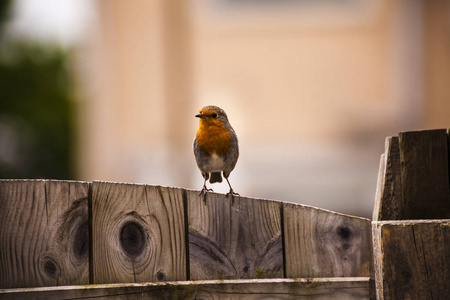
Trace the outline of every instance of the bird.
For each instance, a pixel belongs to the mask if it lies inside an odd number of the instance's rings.
[[[197,165],[204,179],[203,187],[199,195],[214,190],[206,188],[206,183],[208,179],[211,184],[218,182],[222,182],[222,173],[228,184],[230,189],[227,195],[239,195],[232,188],[228,178],[231,172],[235,168],[239,155],[238,139],[234,130],[230,124],[227,115],[224,110],[216,106],[210,105],[202,108],[195,117],[199,118],[199,125],[193,145],[194,153]]]

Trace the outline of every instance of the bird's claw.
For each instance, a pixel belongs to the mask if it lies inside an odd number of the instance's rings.
[[[234,196],[239,196],[241,195],[235,192],[231,189],[230,190],[226,195],[227,196],[231,196],[229,195]]]
[[[203,187],[203,188],[198,195],[199,196],[201,196],[203,193],[206,197],[206,193],[209,192],[213,192],[213,189],[209,189],[205,187]]]

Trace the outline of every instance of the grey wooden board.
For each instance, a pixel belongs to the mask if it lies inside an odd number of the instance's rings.
[[[408,132],[399,132],[400,155],[402,186],[402,200],[401,207],[403,214],[399,219],[441,219],[450,218],[450,198],[448,148],[448,141],[446,129],[435,130]]]
[[[382,198],[384,190],[384,186],[386,167],[386,153],[385,153],[381,155],[378,174],[377,180],[377,184],[375,196],[374,206],[372,216],[373,221],[378,221],[380,217],[380,213],[382,202]]]
[[[287,299],[323,300],[327,299],[344,300],[356,300],[369,299],[369,278],[325,278],[321,279],[264,279],[201,281],[186,281],[159,283],[98,285],[82,286],[70,286],[64,287],[6,290],[0,290],[0,299],[11,300],[32,298],[37,300],[90,299],[178,299]]]
[[[377,299],[448,299],[450,292],[450,220],[445,220],[421,221],[389,221],[373,223],[374,245],[374,256],[376,268],[375,276],[377,295]]]
[[[226,197],[222,194],[208,193],[205,197],[199,196],[197,191],[187,191],[189,230],[189,248],[190,280],[211,279],[226,279],[283,277],[283,249],[281,231],[281,202],[241,197]]]
[[[295,204],[284,203],[284,223],[286,263],[286,277],[343,277],[370,276],[371,272],[372,253],[371,242],[371,225],[370,220],[362,218],[348,216],[312,207]]]
[[[372,224],[372,234],[373,256],[373,277],[375,285],[373,294],[375,295],[377,300],[382,300],[383,298],[382,294],[383,286],[383,276],[384,276],[383,272],[382,263],[383,257],[381,249],[381,235],[379,229],[379,225],[377,225],[382,223],[381,222],[373,221]]]
[[[100,182],[94,181],[92,185],[92,283],[147,282],[173,280],[186,280],[186,266],[185,227],[183,197],[184,191],[180,189],[131,184]]]
[[[382,161],[380,163],[380,167],[375,202],[373,216],[373,221],[390,220],[396,220],[401,219],[404,215],[404,205],[402,201],[401,169],[400,160],[399,138],[394,136],[386,138],[385,152],[382,157]]]
[[[1,222],[0,233],[0,288],[46,286],[89,283],[88,206],[88,183],[82,182],[35,180],[0,180],[0,218]]]

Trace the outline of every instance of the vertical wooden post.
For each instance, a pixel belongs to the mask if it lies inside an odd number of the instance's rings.
[[[414,220],[418,219],[450,219],[449,147],[447,129],[413,132],[399,132],[398,145],[396,137],[388,138],[386,146],[385,162],[380,163],[380,172],[372,223],[376,294],[377,299],[447,299],[450,292],[450,220]]]
[[[0,288],[9,288],[80,284],[89,284],[88,187],[88,183],[84,182],[50,181],[46,180],[0,180],[0,218],[1,222],[0,239]]]
[[[416,219],[435,219],[450,218],[450,193],[448,136],[445,129],[412,132],[400,132],[398,137],[389,137],[386,141],[386,150],[383,158],[385,163],[380,164],[380,171],[373,215],[374,221]]]

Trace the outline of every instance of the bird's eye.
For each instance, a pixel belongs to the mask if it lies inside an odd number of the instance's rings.
[[[216,119],[218,115],[216,114],[218,113],[214,113],[210,116],[212,116],[212,118]]]

